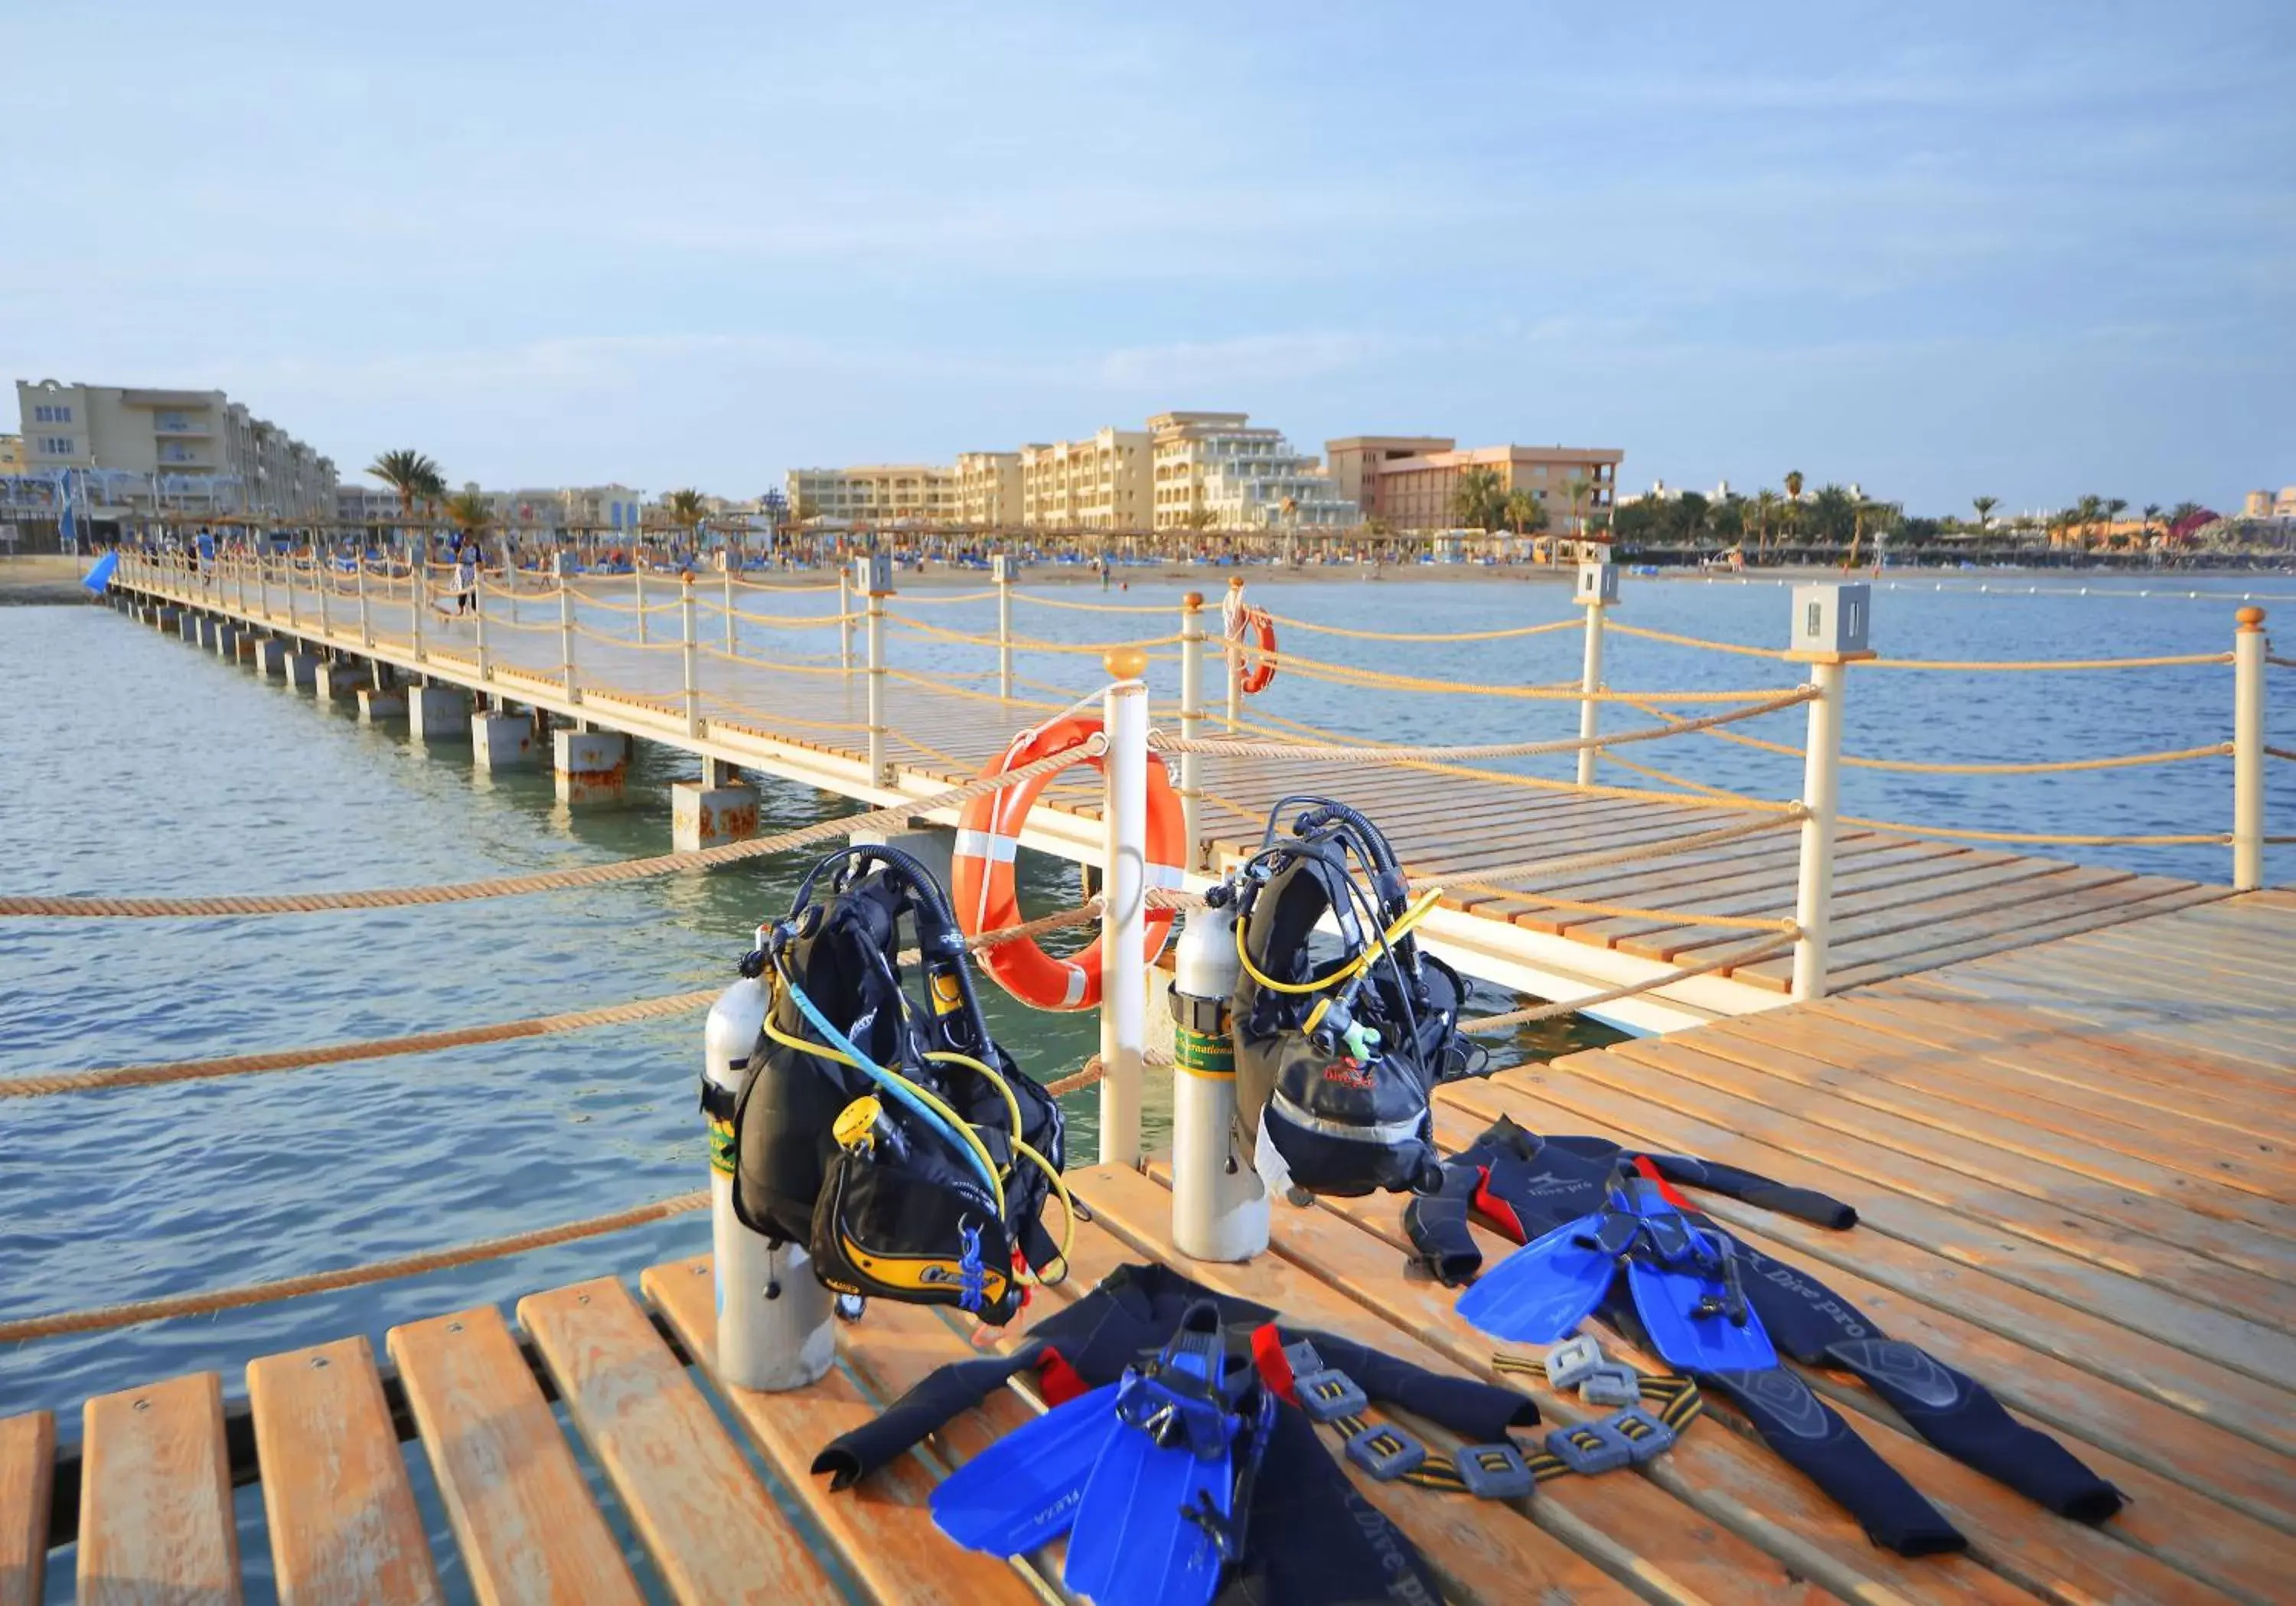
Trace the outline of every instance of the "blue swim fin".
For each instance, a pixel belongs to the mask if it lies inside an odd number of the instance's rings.
[[[928,1502],[936,1525],[955,1542],[967,1548],[1007,1557],[1029,1553],[1065,1534],[1073,1523],[1086,1480],[1119,1423],[1115,1410],[1119,1385],[1110,1384],[1062,1404],[1000,1438],[960,1467],[934,1488]]]
[[[1089,1596],[1096,1606],[1207,1606],[1215,1593],[1222,1566],[1222,1535],[1228,1531],[1234,1487],[1233,1448],[1240,1421],[1221,1392],[1224,1348],[1220,1315],[1210,1302],[1190,1306],[1172,1340],[1150,1366],[1127,1372],[1114,1405],[1117,1426],[1086,1481],[1069,1539],[1062,1578],[1070,1590]]]
[[[1567,1337],[1603,1301],[1618,1271],[1616,1254],[1595,1241],[1608,1211],[1567,1222],[1512,1253],[1480,1276],[1457,1301],[1458,1315],[1493,1337],[1514,1343],[1549,1344]]]
[[[1645,1176],[1624,1178],[1620,1198],[1626,1209],[1640,1226],[1627,1267],[1628,1284],[1638,1318],[1654,1349],[1670,1364],[1690,1372],[1770,1370],[1779,1365],[1776,1351],[1740,1286],[1737,1259],[1726,1238],[1693,1224],[1664,1196],[1659,1184]]]

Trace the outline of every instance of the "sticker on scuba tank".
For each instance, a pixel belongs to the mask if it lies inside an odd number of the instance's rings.
[[[882,1118],[882,1109],[879,1099],[873,1096],[864,1096],[846,1107],[837,1118],[832,1128],[833,1139],[840,1148],[846,1149],[869,1145],[875,1124]]]
[[[1234,1073],[1234,1054],[1232,1039],[1225,1035],[1216,1036],[1176,1023],[1174,1028],[1174,1058],[1177,1068],[1190,1075],[1210,1078],[1232,1077]]]
[[[709,1153],[711,1169],[718,1174],[729,1177],[735,1175],[736,1166],[734,1130],[732,1122],[712,1116],[708,1119]]]

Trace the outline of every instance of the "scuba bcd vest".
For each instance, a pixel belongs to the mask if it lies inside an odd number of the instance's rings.
[[[843,1293],[959,1307],[1000,1325],[1021,1307],[1022,1267],[1041,1274],[1061,1257],[1041,1219],[1065,1155],[1061,1108],[990,1037],[972,984],[964,939],[942,891],[918,861],[890,846],[857,846],[828,855],[802,882],[790,912],[743,966],[768,988],[768,1012],[734,1106],[734,1212],[745,1224],[774,1240],[804,1243],[821,1282]],[[907,992],[899,959],[903,916],[909,918],[922,958],[922,999]]]
[[[1438,1083],[1480,1072],[1485,1055],[1456,1029],[1465,987],[1454,969],[1422,950],[1409,931],[1425,910],[1414,909],[1405,877],[1385,838],[1365,817],[1345,804],[1319,797],[1286,797],[1274,805],[1259,851],[1233,877],[1241,968],[1232,1009],[1239,1111],[1271,1190],[1287,1183],[1313,1194],[1358,1196],[1376,1190],[1423,1190],[1440,1184],[1429,1099]],[[1337,928],[1341,952],[1336,959],[1311,952],[1310,939],[1327,915]],[[1289,838],[1276,839],[1277,820],[1286,808],[1305,803]],[[1372,885],[1368,892],[1349,866],[1351,854]]]

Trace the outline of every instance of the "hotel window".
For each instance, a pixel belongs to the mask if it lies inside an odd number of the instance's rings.
[[[44,454],[57,456],[72,456],[76,448],[72,437],[49,437],[40,440],[39,448]]]

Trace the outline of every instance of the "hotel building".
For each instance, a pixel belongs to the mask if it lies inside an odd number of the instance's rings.
[[[912,521],[935,523],[954,523],[957,507],[957,474],[954,468],[942,465],[907,464],[789,470],[786,478],[791,518],[800,522],[816,517],[860,522]]]
[[[955,465],[956,520],[964,525],[982,528],[1011,527],[1022,523],[1021,453],[985,451],[959,454]]]
[[[1140,530],[1149,525],[1151,439],[1147,432],[1109,427],[1086,440],[1024,446],[1019,454],[1021,523],[1034,528]]]
[[[329,517],[334,514],[338,476],[333,462],[217,391],[102,387],[45,380],[17,383],[25,473],[75,469],[144,478],[142,495],[109,479],[105,496],[144,501],[157,494],[170,505],[220,513],[250,513],[281,517]]]
[[[1231,530],[1273,527],[1349,528],[1361,521],[1360,510],[1341,493],[1314,456],[1297,453],[1279,430],[1250,426],[1247,413],[1175,411],[1158,415],[1147,421],[1153,445],[1153,528],[1161,529],[1198,527]]]
[[[1615,449],[1542,448],[1510,445],[1460,449],[1447,437],[1352,437],[1326,442],[1333,479],[1364,517],[1378,517],[1396,529],[1442,529],[1453,523],[1452,498],[1463,474],[1476,468],[1495,471],[1503,490],[1526,490],[1547,504],[1550,530],[1564,534],[1572,511],[1568,488],[1575,479],[1586,482],[1587,494],[1576,511],[1583,517],[1613,504],[1622,451]]]

